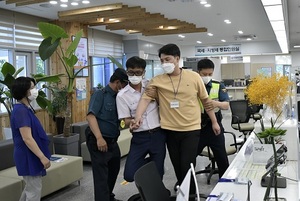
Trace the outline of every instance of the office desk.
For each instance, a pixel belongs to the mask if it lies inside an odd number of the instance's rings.
[[[223,176],[222,178],[230,179],[234,179],[237,177],[246,177],[251,180],[252,184],[250,191],[250,201],[262,201],[267,187],[261,187],[260,182],[262,176],[266,171],[264,165],[253,165],[252,162],[251,156],[245,156],[244,154],[246,146],[250,143],[250,139],[254,139],[254,135],[252,133],[242,148],[238,153]],[[295,201],[299,200],[299,194],[298,173],[298,160],[287,160],[286,164],[278,167],[278,172],[284,176],[298,181],[287,180],[287,188],[278,188],[278,196],[283,197],[287,199],[287,201]],[[217,184],[211,193],[211,195],[218,195],[222,192],[233,193],[236,200],[241,201],[247,201],[247,185],[240,184],[236,184],[233,182],[218,182]],[[271,188],[270,196],[274,197],[274,188]],[[212,198],[208,198],[207,201],[208,201]]]
[[[246,87],[226,87],[227,91],[230,97],[231,95],[232,99],[233,100],[244,99],[244,89],[245,91]]]

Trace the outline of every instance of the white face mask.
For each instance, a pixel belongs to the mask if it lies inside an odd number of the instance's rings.
[[[208,84],[212,79],[212,77],[210,76],[201,76],[202,80],[203,80],[204,84]]]
[[[35,88],[34,88],[30,90],[30,94],[32,94],[28,96],[28,99],[31,101],[35,100],[38,96],[38,90]]]
[[[137,85],[142,81],[143,77],[144,76],[137,76],[133,75],[135,76],[128,76],[128,78],[131,84],[132,83],[133,85]]]
[[[170,74],[174,72],[175,66],[173,63],[163,63],[161,66],[161,67],[164,71],[165,73]]]

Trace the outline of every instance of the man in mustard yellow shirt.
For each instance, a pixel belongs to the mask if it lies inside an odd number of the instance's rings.
[[[167,135],[167,146],[172,164],[174,168],[178,183],[180,185],[190,167],[190,163],[196,164],[197,151],[201,126],[201,121],[199,99],[200,99],[207,113],[211,119],[213,131],[217,134],[220,134],[220,129],[213,111],[213,106],[209,98],[204,84],[198,73],[188,70],[183,69],[179,67],[180,51],[177,45],[173,44],[168,44],[159,49],[159,56],[165,73],[152,78],[149,84],[150,87],[155,87],[158,99],[161,128],[164,129]],[[139,103],[136,113],[135,119],[132,125],[133,130],[134,129],[138,128],[142,121],[142,116],[148,105],[153,99],[144,93]],[[190,193],[195,193],[195,188],[192,182]]]

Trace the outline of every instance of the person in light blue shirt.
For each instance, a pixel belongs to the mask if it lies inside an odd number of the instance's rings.
[[[34,115],[34,111],[29,103],[38,97],[38,91],[35,87],[35,80],[28,77],[19,77],[13,83],[11,91],[13,98],[17,100],[17,104],[14,104],[11,116],[11,126],[14,144],[14,158],[18,175],[23,177],[26,184],[19,201],[40,201],[41,197],[42,181],[42,176],[46,176],[46,169],[50,167],[50,152],[48,148],[49,141],[45,131],[37,117]]]

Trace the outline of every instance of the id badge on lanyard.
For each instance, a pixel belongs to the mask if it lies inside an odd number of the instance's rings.
[[[177,100],[171,100],[170,103],[170,108],[179,108],[179,101]]]

